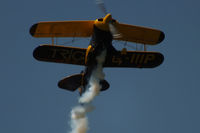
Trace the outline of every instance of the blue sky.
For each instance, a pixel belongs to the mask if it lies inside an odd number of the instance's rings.
[[[109,90],[100,94],[92,104],[97,108],[88,115],[90,124],[90,128],[89,133],[113,132],[118,133],[124,132],[143,133],[199,133],[200,117],[199,95],[200,91],[199,77],[200,71],[200,52],[199,38],[200,20],[199,16],[200,8],[200,2],[197,0],[130,0],[123,1],[119,0],[104,0],[108,10],[119,22],[150,27],[162,30],[166,36],[165,40],[160,44],[152,47],[148,47],[149,50],[162,52],[165,57],[164,63],[160,66],[154,69],[125,69],[117,68],[113,69],[109,68],[103,69],[106,75],[106,79],[111,85]],[[62,90],[57,87],[57,82],[65,76],[80,72],[85,67],[70,65],[40,62],[33,58],[32,51],[40,44],[49,43],[51,39],[44,39],[32,38],[29,34],[29,29],[32,24],[41,21],[80,20],[93,20],[103,16],[95,4],[94,0],[37,0],[33,1],[25,0],[12,1],[8,0],[2,0],[0,6],[0,14],[1,18],[0,25],[1,47],[0,58],[1,62],[0,77],[0,132],[5,133],[46,133],[65,133],[70,131],[69,120],[70,109],[77,104],[78,93],[73,93]],[[87,47],[89,40],[77,42],[72,46]]]

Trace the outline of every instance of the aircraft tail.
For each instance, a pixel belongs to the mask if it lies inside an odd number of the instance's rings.
[[[73,75],[66,77],[58,82],[58,87],[66,90],[73,91],[74,91],[80,87],[82,83],[81,83],[83,80],[83,74],[76,74],[74,75]]]
[[[76,89],[80,89],[79,90],[80,95],[85,92],[85,88],[86,86],[84,73],[80,73],[82,74],[76,74],[66,77],[58,82],[58,86],[59,88],[71,91],[75,91]],[[101,87],[102,85],[101,91],[107,90],[108,89],[110,85],[109,84],[106,80],[102,80],[100,81]]]

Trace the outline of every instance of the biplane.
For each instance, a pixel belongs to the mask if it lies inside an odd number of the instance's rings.
[[[52,44],[44,44],[37,47],[33,52],[34,58],[40,61],[45,61],[50,62],[70,64],[79,65],[85,66],[85,70],[78,74],[66,77],[58,82],[59,87],[70,91],[74,91],[78,88],[81,95],[84,92],[87,84],[92,72],[98,64],[96,57],[100,55],[102,51],[107,50],[105,60],[103,63],[103,67],[110,67],[114,68],[118,67],[125,68],[154,68],[163,63],[164,57],[161,53],[155,52],[147,51],[145,45],[155,45],[162,42],[165,36],[163,32],[159,30],[155,29],[138,26],[131,25],[120,23],[112,18],[111,14],[107,14],[104,18],[100,18],[95,20],[85,21],[76,21],[44,22],[40,22],[33,25],[30,29],[30,34],[34,37],[43,37],[52,38]],[[60,37],[82,37],[84,38],[91,37],[91,40],[87,48],[71,47],[67,46],[55,45],[53,38],[57,38]],[[144,44],[144,50],[136,51],[128,51],[124,49],[120,51],[115,48],[112,44],[112,40],[117,40],[121,41],[138,43],[140,44]],[[109,83],[105,80],[100,81],[101,87],[101,91],[107,90],[109,87]]]

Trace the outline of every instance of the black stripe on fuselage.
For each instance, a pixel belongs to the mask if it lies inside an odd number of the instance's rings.
[[[89,79],[91,76],[93,70],[96,69],[98,63],[96,58],[105,50],[108,52],[116,52],[116,49],[112,46],[112,42],[113,38],[111,33],[110,32],[101,30],[94,25],[92,38],[90,44],[88,45],[91,45],[93,49],[88,55],[87,58],[87,62],[84,77],[85,80],[84,85],[84,89],[85,89],[87,84],[88,84]],[[104,65],[103,63],[102,65]]]

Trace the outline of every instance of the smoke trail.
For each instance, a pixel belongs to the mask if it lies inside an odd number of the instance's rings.
[[[87,85],[86,92],[80,97],[79,102],[80,103],[85,105],[81,105],[74,107],[71,112],[71,125],[72,131],[69,133],[86,133],[88,129],[88,119],[86,115],[87,113],[92,111],[94,108],[95,107],[90,104],[99,93],[101,88],[100,81],[104,79],[103,66],[103,62],[104,64],[106,54],[106,50],[104,50],[101,54],[101,55],[96,58],[97,60],[97,66],[95,70],[93,70],[92,74],[89,80],[89,84]]]
[[[71,126],[72,130],[71,133],[86,133],[88,129],[88,120],[86,116],[87,111],[88,112],[92,112],[90,111],[94,110],[94,107],[90,105],[86,105],[88,106],[77,106],[72,109],[71,114]]]

